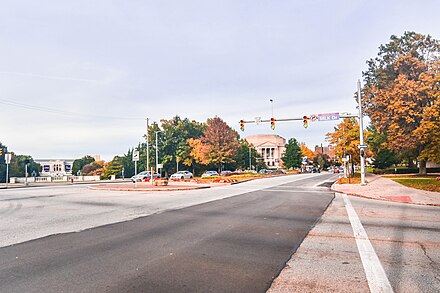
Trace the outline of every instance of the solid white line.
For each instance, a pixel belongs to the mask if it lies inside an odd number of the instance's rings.
[[[342,194],[343,199],[354,234],[359,252],[371,293],[382,292],[393,292],[393,291],[385,272],[375,251],[359,218],[350,201],[346,194]]]

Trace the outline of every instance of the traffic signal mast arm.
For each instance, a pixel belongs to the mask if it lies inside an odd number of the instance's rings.
[[[289,118],[277,119],[275,117],[275,121],[279,122],[290,121],[300,121],[304,119],[304,115],[300,117]],[[358,118],[360,117],[356,114],[353,114],[344,112],[339,114],[339,118]],[[256,123],[256,121],[254,120],[242,120],[238,123],[244,122],[242,123]],[[263,123],[267,122],[270,123],[271,121],[271,119],[262,119],[258,122]],[[309,119],[311,115],[308,116]]]

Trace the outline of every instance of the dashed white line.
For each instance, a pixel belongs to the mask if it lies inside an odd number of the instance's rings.
[[[346,194],[342,194],[345,205],[352,228],[366,276],[371,293],[382,292],[388,292],[392,293],[393,291],[385,272],[376,253],[358,216]]]

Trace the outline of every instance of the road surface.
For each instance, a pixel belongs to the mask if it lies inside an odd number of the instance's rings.
[[[119,193],[92,193],[83,188],[68,187],[55,189],[30,190],[5,194],[1,201],[6,208],[7,215],[20,222],[6,226],[2,223],[2,230],[10,237],[6,242],[10,244],[14,230],[22,231],[30,238],[47,233],[46,224],[52,229],[64,230],[62,226],[74,228],[76,220],[81,223],[80,232],[57,234],[7,246],[0,249],[0,292],[220,292],[264,292],[283,268],[286,262],[324,212],[334,196],[328,189],[314,186],[331,179],[333,175],[302,175],[260,180],[228,187],[197,191],[166,194],[125,194],[122,198]],[[123,221],[117,215],[119,210],[137,210],[139,214],[151,212],[141,217],[125,214],[130,219]],[[107,214],[115,223],[102,226],[98,219]],[[86,221],[91,221],[95,227],[86,227]],[[25,227],[27,222],[34,222],[34,227]],[[37,230],[33,234],[29,229]]]

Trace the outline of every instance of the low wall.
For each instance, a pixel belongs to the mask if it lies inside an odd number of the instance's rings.
[[[37,182],[35,183],[43,182],[41,183],[50,182],[67,182],[72,180],[73,178],[73,181],[100,181],[100,176],[64,176],[60,177],[28,177],[27,180],[28,183],[32,183]],[[10,179],[10,183],[24,183],[26,182],[26,178],[24,177],[11,177]]]

